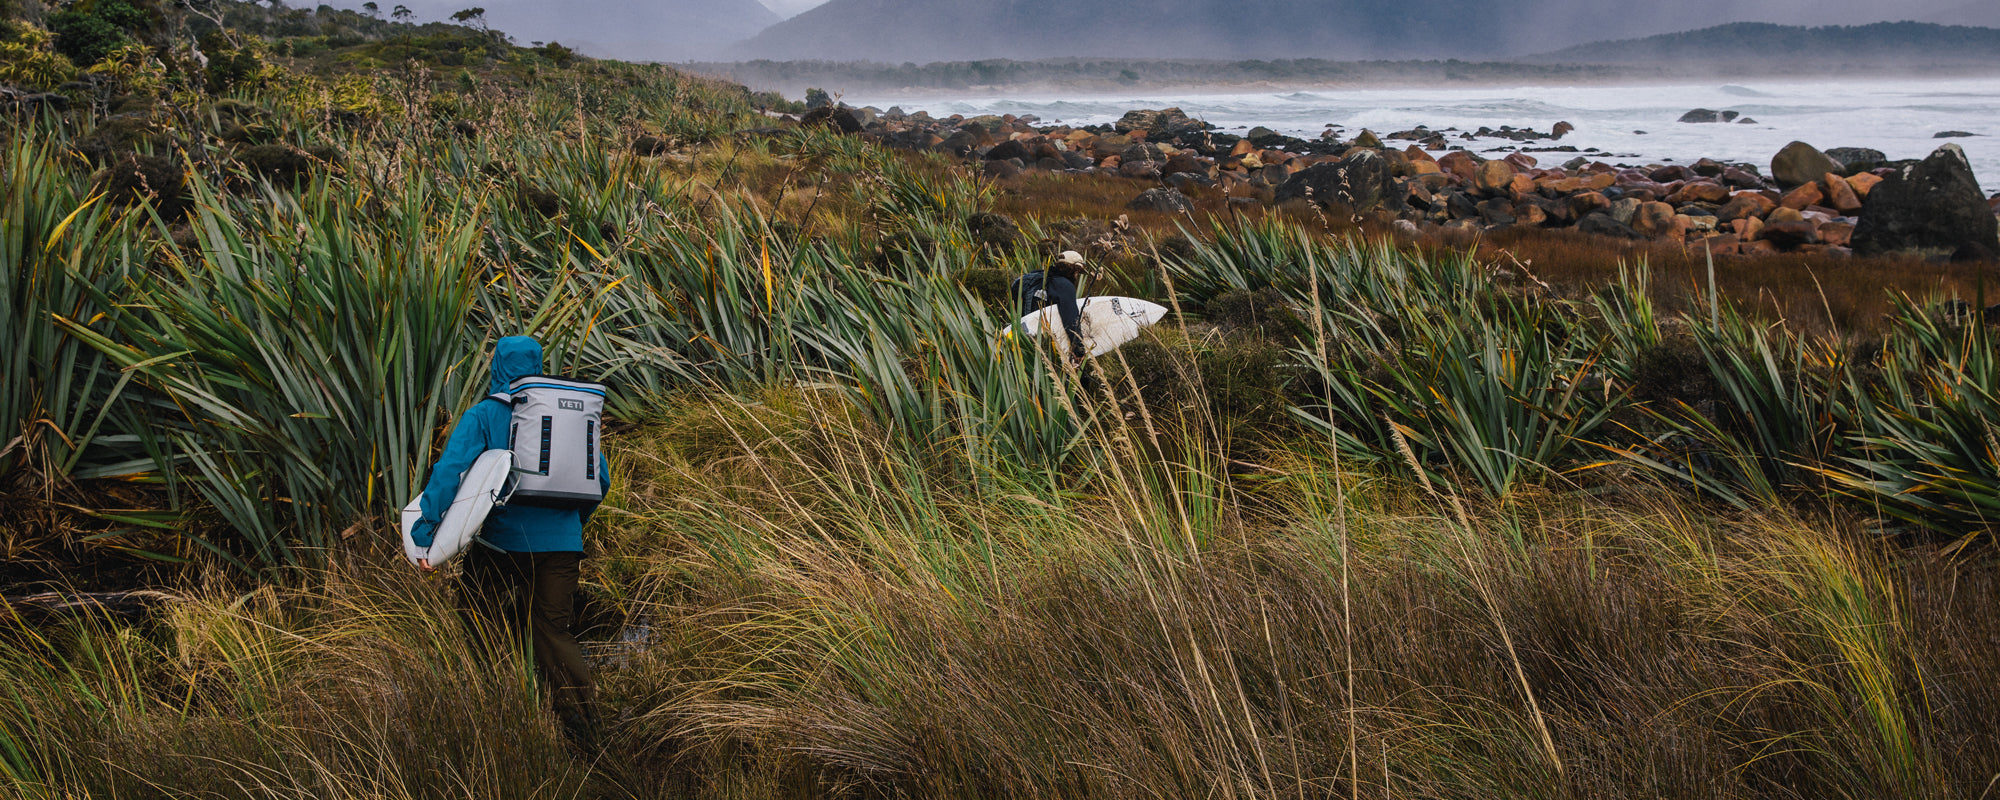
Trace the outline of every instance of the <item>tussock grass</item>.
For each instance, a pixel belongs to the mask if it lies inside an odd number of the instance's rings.
[[[1915,619],[1910,594],[1945,591],[1940,563],[1882,548],[1845,524],[1764,514],[1717,517],[1661,495],[1632,506],[1533,492],[1502,508],[1475,502],[1462,518],[1395,481],[1334,472],[1318,460],[1289,462],[1278,496],[1289,513],[1255,513],[1232,502],[1211,458],[1182,454],[1191,464],[1125,462],[1080,479],[1018,484],[999,496],[939,482],[858,433],[833,461],[802,455],[826,431],[751,423],[730,400],[688,409],[779,436],[739,455],[784,492],[701,491],[707,472],[665,458],[639,473],[627,535],[659,535],[652,594],[631,595],[656,639],[608,682],[639,709],[623,739],[642,762],[698,775],[747,769],[765,797],[821,792],[1006,796],[1308,795],[1416,796],[1949,796],[1976,793],[1992,775],[1984,742],[1992,659],[1967,664],[1971,619]],[[661,454],[698,441],[671,427],[644,447]]]
[[[0,647],[6,670],[7,713],[0,715],[0,747],[10,791],[24,797],[559,797],[578,796],[588,776],[571,758],[536,694],[532,667],[506,639],[489,631],[468,631],[441,587],[400,568],[337,565],[319,573],[314,591],[264,589],[245,594],[206,589],[167,604],[155,620],[143,624],[89,611],[56,624],[28,626],[19,617],[7,623]]]

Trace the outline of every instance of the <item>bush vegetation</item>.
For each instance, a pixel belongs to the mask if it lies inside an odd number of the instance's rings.
[[[228,81],[127,48],[73,112],[10,116],[0,128],[0,534],[9,617],[0,630],[0,792],[26,797],[1534,796],[1977,797],[2000,771],[1992,515],[2000,503],[2000,377],[1990,329],[1935,291],[1979,283],[1976,272],[1884,276],[1883,315],[1841,315],[1830,292],[1817,322],[1770,310],[1731,263],[1534,257],[1523,243],[1405,242],[1288,210],[1156,219],[1097,204],[1123,183],[983,182],[943,157],[892,152],[825,128],[773,128],[743,87],[672,71],[518,50],[484,32],[459,69],[420,59],[365,71],[395,27],[310,27],[349,12],[230,6],[217,44],[257,58]],[[544,339],[555,371],[599,376],[614,386],[614,493],[591,530],[587,581],[612,732],[604,753],[566,754],[520,655],[457,622],[447,588],[400,565],[388,521],[424,480],[447,422],[480,396],[491,339],[516,332]],[[997,332],[1012,316],[1005,280],[1075,248],[1107,268],[1091,291],[1154,298],[1176,315],[1098,363],[1093,383]]]

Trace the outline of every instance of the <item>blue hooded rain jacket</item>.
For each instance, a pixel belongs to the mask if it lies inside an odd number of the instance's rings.
[[[483,451],[508,448],[512,410],[501,403],[482,400],[468,410],[451,433],[446,448],[434,466],[421,500],[422,519],[412,531],[412,539],[418,546],[430,546],[438,523],[459,490],[461,477]],[[597,506],[579,509],[556,509],[520,506],[500,506],[493,509],[483,526],[479,539],[499,549],[512,552],[581,552],[582,528]],[[514,380],[524,376],[542,374],[544,352],[533,337],[513,336],[498,340],[492,361],[490,393],[505,393]],[[608,491],[610,482],[608,461],[600,454],[600,483]]]

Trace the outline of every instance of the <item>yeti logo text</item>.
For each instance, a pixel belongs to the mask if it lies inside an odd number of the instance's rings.
[[[580,411],[584,410],[584,405],[582,401],[570,399],[559,399],[558,403],[560,408],[567,410],[573,410]]]

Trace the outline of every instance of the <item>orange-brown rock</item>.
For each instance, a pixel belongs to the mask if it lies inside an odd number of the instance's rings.
[[[1534,179],[1526,173],[1517,173],[1510,182],[1508,190],[1514,197],[1521,197],[1537,193]]]
[[[1536,180],[1536,187],[1538,191],[1542,191],[1554,195],[1568,194],[1582,189],[1581,181],[1574,178],[1551,176],[1542,176]]]
[[[1121,165],[1122,161],[1122,157],[1114,154],[1106,157],[1098,162],[1098,166],[1103,169],[1112,170],[1118,169]]]
[[[1761,218],[1777,207],[1776,203],[1759,192],[1748,191],[1734,193],[1718,212],[1718,218],[1725,223],[1749,217]]]
[[[1610,200],[1604,195],[1595,191],[1587,191],[1571,195],[1567,199],[1567,204],[1575,218],[1580,219],[1597,210],[1608,208],[1611,204]]]
[[[1883,181],[1882,177],[1869,173],[1860,173],[1844,179],[1859,198],[1866,199],[1874,187]]]
[[[1770,242],[1760,240],[1743,243],[1740,248],[1743,256],[1757,256],[1774,255],[1780,252],[1777,246]]]
[[[1410,164],[1410,168],[1413,175],[1423,175],[1441,174],[1442,169],[1438,163],[1434,160],[1423,160],[1411,159]]]
[[[1740,251],[1740,240],[1737,234],[1729,233],[1710,236],[1702,239],[1699,243],[1705,251],[1717,255],[1737,255]]]
[[[1524,153],[1512,153],[1502,159],[1519,171],[1533,170],[1538,164],[1538,160],[1532,156]]]
[[[1656,238],[1667,237],[1675,233],[1677,226],[1675,209],[1667,203],[1654,201],[1641,204],[1635,213],[1630,224],[1633,229],[1646,236]]]
[[[1844,215],[1851,215],[1861,210],[1862,203],[1859,197],[1845,179],[1835,174],[1829,173],[1822,178],[1826,188],[1824,202]]]
[[[1516,219],[1516,224],[1522,226],[1541,226],[1549,220],[1549,213],[1539,205],[1531,202],[1520,202],[1515,205],[1514,215]]]
[[[1763,220],[1756,217],[1741,218],[1730,223],[1742,242],[1756,241],[1759,237],[1764,226]]]
[[[1693,202],[1714,203],[1722,203],[1730,199],[1730,191],[1720,184],[1711,181],[1697,180],[1684,184],[1670,196],[1668,201],[1677,205]]]
[[[1773,210],[1764,220],[1767,226],[1773,224],[1804,221],[1804,214],[1797,209],[1781,206]]]
[[[1200,159],[1188,152],[1181,152],[1175,154],[1167,159],[1161,170],[1163,174],[1190,173],[1207,173],[1206,164]]]
[[[1809,182],[1798,186],[1785,194],[1778,204],[1782,207],[1797,210],[1803,209],[1809,206],[1820,204],[1824,199],[1824,193],[1816,182]]]
[[[1453,151],[1438,159],[1441,168],[1447,173],[1451,174],[1468,183],[1473,181],[1478,170],[1479,163],[1474,156],[1463,151]]]
[[[1097,137],[1091,144],[1091,153],[1093,157],[1101,159],[1121,153],[1133,144],[1133,140],[1128,136],[1112,134]]]
[[[1848,247],[1851,241],[1855,226],[1849,223],[1833,222],[1820,225],[1817,230],[1821,243],[1831,247]]]
[[[1602,191],[1616,185],[1617,179],[1615,174],[1608,172],[1599,172],[1586,179],[1585,187],[1591,191]]]
[[[1418,145],[1412,145],[1402,151],[1405,155],[1412,163],[1425,162],[1434,162],[1437,160]]]
[[[1518,174],[1512,165],[1504,161],[1488,161],[1478,165],[1473,181],[1474,185],[1482,192],[1491,195],[1510,193],[1513,180]]]
[[[1231,156],[1239,157],[1244,156],[1258,149],[1249,139],[1239,139],[1230,152]]]
[[[1409,181],[1405,200],[1408,204],[1419,208],[1428,209],[1435,203],[1435,195],[1421,181]]]

